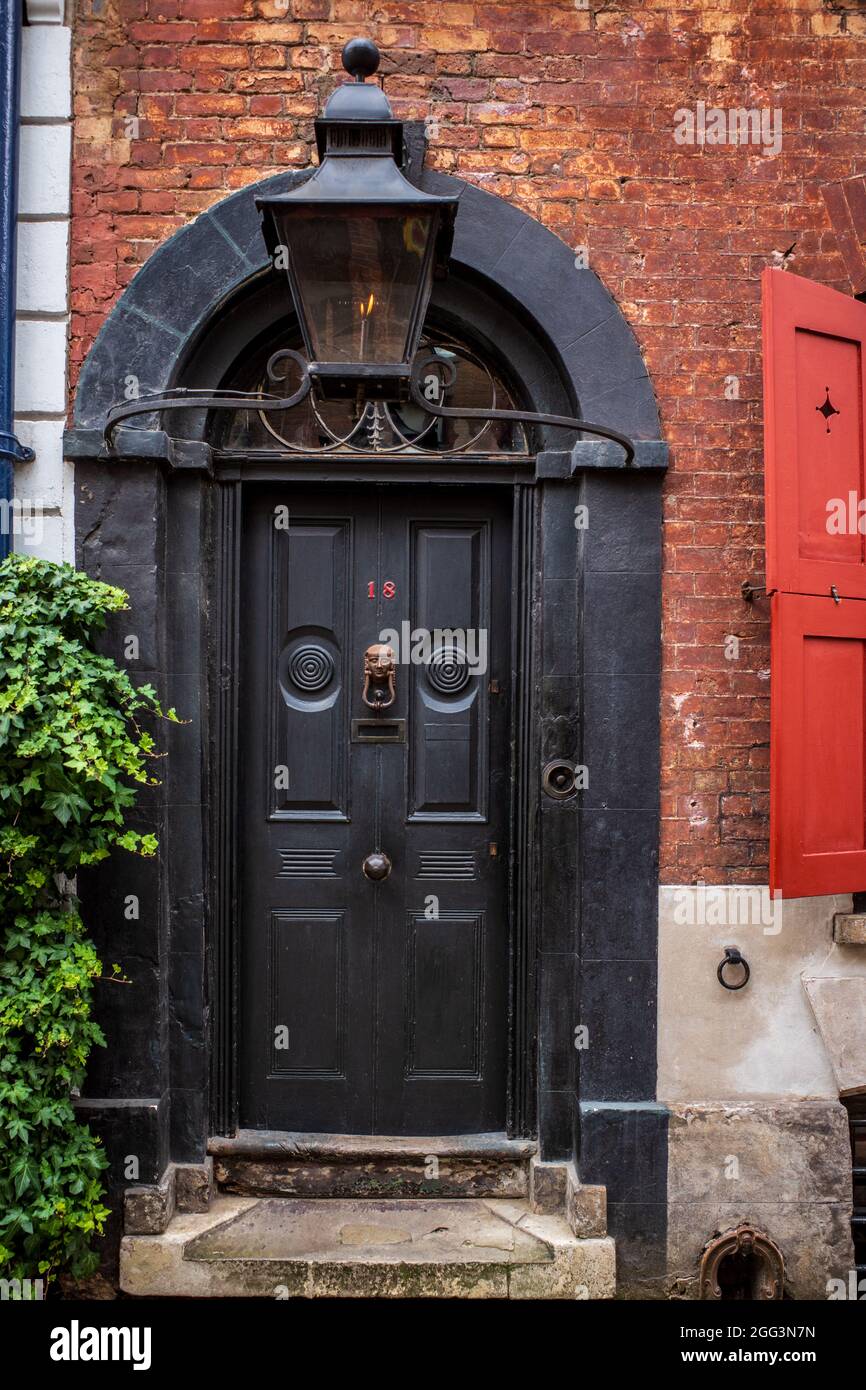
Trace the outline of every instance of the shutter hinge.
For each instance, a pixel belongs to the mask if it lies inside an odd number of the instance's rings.
[[[767,595],[767,591],[765,587],[752,585],[750,581],[744,580],[741,586],[741,591],[743,599],[748,603],[752,603],[758,595]]]

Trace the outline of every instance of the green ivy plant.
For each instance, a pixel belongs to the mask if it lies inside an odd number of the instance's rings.
[[[107,1162],[99,1140],[76,1117],[72,1098],[81,1086],[90,1049],[106,1041],[92,1014],[94,982],[104,977],[100,960],[86,933],[72,881],[79,867],[97,864],[117,848],[148,857],[156,853],[155,837],[126,828],[125,816],[136,800],[136,786],[157,781],[150,770],[157,755],[153,737],[139,722],[152,716],[177,720],[173,709],[164,713],[151,685],[134,686],[127,672],[92,645],[109,614],[127,608],[127,594],[67,566],[15,554],[0,563],[0,1278],[48,1280],[61,1269],[79,1278],[93,1271],[99,1261],[91,1240],[102,1232],[107,1215],[102,1178]],[[116,966],[108,979],[122,986]]]

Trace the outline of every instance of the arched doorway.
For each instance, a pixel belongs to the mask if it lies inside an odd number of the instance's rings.
[[[241,1131],[409,1134],[533,1133],[532,1042],[537,1030],[535,989],[518,992],[520,979],[534,978],[533,920],[517,901],[527,891],[532,852],[512,853],[515,837],[532,840],[516,743],[531,736],[531,664],[516,649],[528,636],[533,585],[534,477],[540,441],[521,425],[438,422],[417,436],[410,406],[378,406],[360,417],[353,403],[306,404],[275,419],[249,408],[170,419],[169,432],[207,444],[220,485],[213,551],[237,561],[214,587],[222,596],[217,631],[231,634],[232,652],[216,652],[215,668],[237,673],[231,693],[213,688],[213,717],[232,730],[224,807],[211,829],[220,852],[212,900],[237,903],[226,984],[230,1005],[214,1024],[232,1033],[237,1072],[216,1077],[216,1092]],[[457,404],[570,406],[570,393],[544,344],[486,287],[457,272],[433,300],[424,334],[428,349],[460,364]],[[179,384],[211,380],[227,391],[259,390],[272,353],[299,346],[296,327],[266,281],[241,289],[183,364]],[[388,719],[372,718],[362,690],[364,652],[389,634],[399,658]],[[381,850],[389,856],[388,880],[373,886],[361,871],[366,857]],[[467,660],[449,663],[442,635]]]
[[[157,251],[112,312],[83,369],[67,448],[76,461],[80,563],[128,587],[135,614],[146,621],[144,669],[164,677],[167,697],[192,723],[176,735],[151,815],[166,847],[143,890],[154,912],[142,929],[157,965],[153,994],[138,1007],[139,1032],[164,1017],[131,1091],[121,1068],[93,1080],[93,1095],[167,1095],[143,1117],[156,1174],[165,1156],[195,1162],[211,1135],[243,1127],[433,1133],[495,1131],[538,1136],[543,1157],[572,1157],[580,1122],[576,1028],[585,1025],[607,1040],[590,1058],[587,1096],[628,1103],[652,1092],[651,1064],[636,1063],[635,1027],[645,1054],[655,1026],[647,904],[654,901],[657,828],[659,485],[664,456],[651,389],[632,333],[596,277],[541,225],[498,199],[465,185],[451,277],[433,299],[428,326],[433,343],[475,359],[482,380],[531,410],[581,412],[638,440],[636,467],[624,470],[620,450],[553,431],[478,439],[458,455],[409,442],[409,447],[320,450],[326,426],[308,418],[290,439],[258,422],[177,411],[118,432],[110,459],[98,428],[131,379],[137,391],[255,381],[269,348],[293,338],[261,247],[251,188],[215,207]],[[368,631],[360,610],[371,583],[377,624],[385,618],[386,552],[415,596],[436,566],[451,576],[454,607],[470,616],[431,625],[492,630],[500,669],[473,676],[475,711],[461,727],[452,714],[466,694],[426,688],[423,720],[401,711],[392,746],[357,747],[359,782],[317,791],[316,814],[346,842],[298,839],[290,763],[304,757],[300,801],[308,804],[324,757],[297,735],[289,763],[267,739],[274,715],[359,694]],[[346,971],[346,915],[363,893],[384,895],[361,875],[362,830],[370,829],[369,852],[384,851],[387,815],[405,870],[384,938],[370,917],[357,970]],[[306,611],[251,623],[286,581],[292,546],[277,555],[273,511],[285,504],[307,537],[323,540]],[[553,758],[596,767],[590,796],[561,799],[541,792],[541,771]],[[437,764],[451,780],[430,804],[410,783],[427,747],[411,743],[422,724],[448,752]],[[315,609],[325,573],[340,573],[355,618],[338,653],[333,623]],[[642,969],[624,975],[621,943],[608,951],[598,925],[635,903],[643,924],[628,947]],[[376,1058],[367,1041],[352,1055],[353,1081],[339,1024],[357,1007],[359,1036],[386,1040],[378,1065],[390,1075],[377,1120]],[[346,703],[327,744],[330,769],[352,765],[354,714]],[[280,1067],[274,1040],[300,1017],[299,1064]],[[332,559],[335,524],[345,522],[357,543],[342,571]],[[446,538],[456,556],[424,570],[417,546]],[[439,937],[426,961],[425,911],[427,897],[439,898]],[[291,795],[264,808],[260,795],[285,766]],[[423,867],[451,855],[452,878],[432,882]],[[299,926],[282,986],[280,941]],[[121,891],[106,870],[95,912]],[[345,866],[347,898],[324,901]],[[295,823],[295,839],[269,840],[273,827]],[[370,824],[346,813],[347,798],[370,811]],[[285,897],[254,897],[266,877]],[[119,1014],[108,1025],[122,1039],[132,1020]],[[453,180],[425,174],[431,190],[451,189]],[[262,1102],[272,1077],[282,1101]],[[315,978],[310,1001],[296,982]],[[407,611],[409,626],[432,626]]]

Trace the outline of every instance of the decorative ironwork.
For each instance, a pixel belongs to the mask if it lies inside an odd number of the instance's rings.
[[[255,414],[266,432],[281,448],[296,454],[353,454],[446,456],[474,452],[529,452],[525,432],[520,428],[515,439],[505,441],[489,419],[456,442],[449,443],[442,425],[429,412],[409,400],[384,401],[379,399],[321,401],[313,390],[306,399],[303,410],[283,422],[278,411],[262,409]],[[422,344],[425,357],[432,356],[444,368],[453,364],[455,382],[457,365],[463,368],[459,378],[471,406],[476,399],[489,397],[490,409],[499,409],[500,394],[509,395],[487,362],[468,346],[449,335],[428,332]],[[445,374],[432,376],[428,367],[428,380],[423,383],[424,392],[440,392]],[[267,397],[270,361],[258,386],[264,401]],[[311,443],[310,425],[317,439]]]
[[[261,399],[260,393],[215,390],[182,387],[146,396],[111,407],[107,413],[103,436],[106,448],[112,450],[114,433],[123,421],[137,416],[172,409],[234,410],[255,404],[258,408],[266,411],[289,410],[302,402],[310,392],[312,384],[307,365],[300,353],[290,349],[282,349],[272,355],[268,363],[268,376],[275,383],[287,380],[289,370],[279,371],[280,366],[291,361],[300,367],[300,383],[296,391],[285,397]]]
[[[204,409],[210,411],[254,409],[270,435],[287,451],[304,454],[329,454],[347,450],[353,453],[428,453],[447,457],[484,449],[481,439],[494,422],[556,426],[611,440],[624,450],[626,467],[634,461],[633,441],[619,431],[570,416],[496,407],[495,383],[489,369],[475,357],[494,387],[492,406],[444,405],[457,380],[456,354],[445,349],[421,351],[413,363],[408,402],[357,399],[356,418],[347,432],[338,435],[323,415],[323,405],[313,396],[309,365],[300,352],[284,347],[270,356],[266,370],[268,381],[284,389],[294,368],[300,379],[294,392],[277,396],[255,391],[177,388],[116,405],[107,414],[104,432],[105,449],[112,451],[115,431],[125,421],[137,416],[177,409]],[[325,442],[316,446],[292,442],[271,423],[271,417],[308,401]],[[480,429],[456,448],[429,447],[437,421],[479,421]],[[395,442],[384,443],[386,426]],[[239,456],[251,451],[232,449]]]
[[[433,365],[440,366],[440,359],[431,354],[416,357],[410,382],[410,395],[415,404],[438,418],[446,419],[513,420],[523,423],[537,423],[574,429],[608,439],[620,445],[626,453],[626,466],[630,465],[634,458],[634,447],[632,441],[621,433],[608,427],[589,423],[578,418],[545,413],[439,406],[426,397],[423,388],[425,372]],[[449,378],[444,384],[444,390],[453,384],[456,375],[449,362],[444,366],[451,371]]]

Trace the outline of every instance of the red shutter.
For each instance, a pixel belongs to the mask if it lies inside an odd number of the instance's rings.
[[[770,888],[787,898],[866,890],[866,534],[860,533],[860,503],[866,499],[866,305],[788,272],[769,270],[763,276],[765,464],[767,587],[771,594],[771,817]]]
[[[857,891],[866,888],[866,622],[866,602],[856,601],[777,593],[772,597],[771,758],[771,889],[779,889],[786,898]]]
[[[856,525],[856,502],[866,497],[864,422],[866,410],[866,304],[788,272],[765,270],[763,279],[765,463],[767,587],[787,592],[828,594],[833,584],[841,595],[866,599],[866,535],[828,532],[828,506],[834,498],[847,506],[853,493]]]

